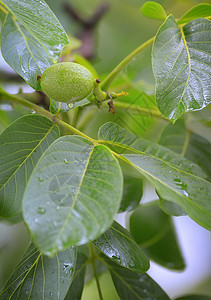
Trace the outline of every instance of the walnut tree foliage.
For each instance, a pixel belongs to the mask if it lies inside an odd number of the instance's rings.
[[[11,273],[0,294],[0,300],[11,299],[80,299],[86,282],[94,277],[97,283],[99,298],[103,299],[99,277],[106,271],[110,273],[115,288],[120,299],[170,299],[163,289],[147,274],[151,260],[168,269],[179,271],[185,270],[185,262],[175,232],[172,216],[187,215],[202,227],[211,230],[211,147],[207,132],[210,126],[210,119],[207,113],[211,99],[211,20],[211,4],[198,4],[178,19],[172,14],[168,15],[160,4],[150,1],[145,3],[140,10],[145,17],[160,20],[161,24],[155,36],[139,46],[107,74],[98,73],[86,59],[75,52],[76,41],[68,36],[57,17],[44,0],[0,0],[1,24],[1,51],[4,59],[35,91],[31,97],[20,92],[17,96],[0,88],[0,220],[15,223],[24,222],[30,236],[30,242],[20,261]],[[73,61],[82,64],[92,72],[94,77],[101,79],[101,90],[107,95],[104,101],[96,101],[96,95],[91,94],[83,100],[69,104],[47,98],[47,105],[36,103],[35,95],[41,91],[40,79],[45,69],[61,61]],[[151,65],[155,80],[154,86],[150,87],[137,77],[141,69],[136,56],[151,45]],[[111,113],[109,119],[103,116],[97,137],[87,134],[86,127],[100,111],[108,115],[108,108]],[[156,200],[146,204],[141,202],[146,180],[153,186],[158,196]],[[127,230],[114,220],[119,212],[130,212]],[[153,140],[148,133],[151,127],[156,127],[161,121],[163,129],[158,138]],[[1,107],[8,103],[18,114],[11,118]],[[189,295],[190,299],[200,299],[195,295]]]

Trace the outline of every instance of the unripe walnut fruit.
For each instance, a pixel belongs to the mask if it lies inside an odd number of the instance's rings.
[[[53,99],[57,101],[64,102],[68,103],[83,99],[89,95],[92,91],[94,87],[96,81],[92,73],[88,69],[81,65],[76,63],[70,62],[61,62],[63,63],[58,63],[51,66],[46,69],[43,74],[41,78],[41,87],[42,89],[48,97]]]

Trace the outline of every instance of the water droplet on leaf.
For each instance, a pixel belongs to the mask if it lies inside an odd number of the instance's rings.
[[[74,105],[75,104],[71,103],[67,105],[71,110],[74,106]]]
[[[44,214],[46,211],[46,209],[42,207],[39,206],[37,209],[37,212],[40,214]]]
[[[44,180],[42,176],[39,176],[38,179],[39,182],[42,182]]]

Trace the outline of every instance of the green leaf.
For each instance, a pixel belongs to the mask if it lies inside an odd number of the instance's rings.
[[[82,291],[83,293],[84,283],[85,274],[87,262],[87,257],[81,253],[79,251],[77,254],[77,261],[74,275],[73,280],[69,289],[64,299],[66,300],[70,300],[70,299],[74,300],[81,299]]]
[[[112,260],[124,267],[125,267],[133,271],[141,273],[145,273],[149,268],[149,260],[143,254],[138,246],[133,239],[129,232],[119,224],[115,221],[112,226],[99,238],[93,242],[98,249]]]
[[[143,181],[139,178],[134,177],[123,173],[124,183],[123,194],[122,198],[119,212],[129,211],[135,209],[133,208],[137,207],[141,200],[143,193]]]
[[[187,296],[183,296],[175,299],[176,300],[210,300],[211,298],[210,296],[204,295],[185,295]]]
[[[122,194],[122,188],[123,182],[121,170],[117,161],[113,156],[107,147],[93,144],[89,141],[81,137],[75,136],[64,136],[53,143],[47,150],[39,161],[28,183],[24,197],[23,210],[24,218],[31,232],[35,242],[45,254],[51,255],[72,245],[80,245],[97,238],[106,230],[110,227],[119,208]]]
[[[69,41],[66,33],[56,17],[45,2],[41,0],[25,0],[21,1],[9,0],[4,0],[0,1],[7,7],[11,14],[8,15],[3,26],[2,33],[2,39],[1,44],[3,56],[7,63],[35,89],[40,90],[40,85],[37,81],[37,75],[41,75],[48,66],[58,61],[59,55],[61,50]]]
[[[183,155],[188,159],[199,165],[204,171],[208,176],[208,180],[211,181],[211,143],[207,140],[199,135],[192,132],[188,130],[185,126],[184,120],[180,119],[174,125],[170,124],[164,129],[161,135],[158,143],[163,145],[174,151]]]
[[[133,166],[153,185],[154,185],[160,197],[166,200],[174,202],[181,206],[190,217],[202,226],[210,230],[211,228],[211,203],[210,199],[211,191],[211,184],[200,176],[204,174],[197,170],[197,166],[191,163],[183,157],[179,158],[177,154],[164,147],[162,148],[158,145],[145,141],[115,124],[116,123],[107,123],[100,128],[99,137],[107,141],[106,143],[117,152],[121,154],[120,157]],[[196,172],[193,171],[193,167],[195,168]]]
[[[149,204],[142,205],[133,212],[130,218],[130,231],[133,237],[144,253],[152,260],[164,267],[175,270],[183,270],[185,266],[181,251],[177,241],[177,237],[175,231],[174,226],[170,217],[161,211],[158,206],[158,201],[154,201]]]
[[[133,149],[131,153],[141,153],[150,157],[158,158],[157,159],[162,162],[163,161],[170,164],[171,166],[187,172],[192,174],[196,174],[201,177],[206,177],[206,176],[199,166],[189,161],[180,155],[176,153],[165,147],[155,143],[141,138],[114,123],[110,122],[103,125],[100,129],[98,135],[100,139],[107,141],[111,141],[112,142],[107,144],[113,147],[111,148],[120,153],[129,152],[128,147],[123,147],[123,145],[128,146]],[[119,147],[122,145],[121,149]]]
[[[0,300],[11,299],[45,299],[60,300],[64,299],[65,295],[66,294],[73,277],[75,266],[76,255],[75,248],[68,249],[60,253],[53,258],[45,257],[32,243],[27,250],[23,258],[12,274],[0,295]]]
[[[165,20],[167,16],[165,11],[163,7],[159,3],[152,1],[146,1],[141,8],[141,11],[143,15],[149,18],[160,20],[164,21]]]
[[[156,80],[156,98],[158,107],[162,114],[173,121],[175,121],[184,113],[188,111],[200,110],[206,106],[211,102],[211,91],[210,87],[211,67],[210,63],[211,59],[211,52],[209,44],[211,43],[211,21],[204,19],[198,19],[190,22],[183,27],[177,26],[174,18],[171,14],[158,31],[154,42],[152,54],[152,61],[153,69]]]
[[[177,23],[178,24],[186,23],[198,18],[203,18],[211,16],[211,5],[207,3],[200,3],[192,8],[181,17]]]
[[[153,281],[151,277],[146,274],[137,273],[122,267],[108,259],[105,260],[107,264],[110,272],[116,289],[119,296],[121,300],[129,300],[127,299],[134,300],[146,300],[150,299],[163,300],[169,300],[169,298],[157,283]]]
[[[50,120],[42,116],[36,115],[28,115],[20,118],[11,124],[0,136],[0,175],[1,173],[0,182],[0,216],[9,218],[20,213],[22,209],[21,206],[23,195],[27,182],[37,162],[42,154],[59,135],[59,129]]]
[[[37,76],[42,74],[45,69],[50,66],[53,62],[41,44],[20,24],[13,18],[11,14],[8,14],[5,20],[4,24],[2,28],[1,41],[1,46],[2,54],[6,62],[33,88],[40,91],[40,84],[37,80]]]
[[[187,215],[183,209],[176,203],[162,199],[161,197],[159,200],[159,206],[166,214],[174,216],[183,216]]]

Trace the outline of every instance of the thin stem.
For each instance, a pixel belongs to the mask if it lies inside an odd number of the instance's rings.
[[[103,300],[103,297],[101,289],[99,280],[95,264],[94,260],[96,256],[95,253],[93,246],[91,242],[89,242],[90,256],[90,260],[92,265],[95,278],[97,286],[98,293],[99,295],[99,299],[102,300]]]
[[[144,43],[142,44],[132,52],[119,63],[113,70],[103,81],[101,85],[102,90],[107,90],[111,84],[112,82],[119,73],[125,66],[128,63],[139,53],[151,44],[153,43],[155,37],[152,37],[152,38],[148,40]]]
[[[80,131],[74,127],[61,120],[51,113],[40,107],[39,106],[24,99],[15,95],[10,94],[5,91],[1,89],[0,90],[0,97],[5,95],[6,99],[10,100],[15,103],[20,104],[48,118],[55,123],[56,123],[66,128],[72,132],[87,139],[93,143],[96,144],[97,142],[93,139]]]

